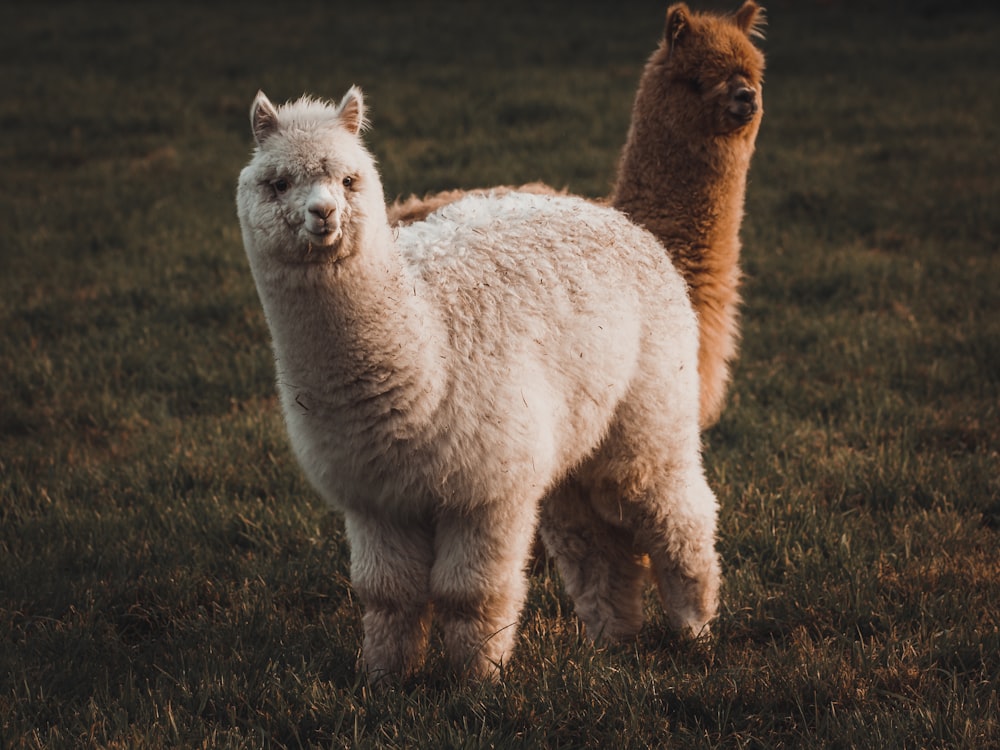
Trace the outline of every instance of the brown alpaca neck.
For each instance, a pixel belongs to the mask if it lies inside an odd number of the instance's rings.
[[[728,381],[728,362],[735,357],[738,337],[739,229],[742,221],[747,172],[753,147],[753,137],[699,139],[693,143],[689,137],[663,132],[662,124],[646,133],[643,125],[635,125],[623,152],[611,203],[650,231],[660,240],[689,285],[692,303],[699,320],[699,373],[701,377],[701,420],[703,428],[717,421]]]
[[[701,142],[692,144],[659,131],[647,138],[638,130],[631,134],[621,157],[618,181],[612,195],[612,204],[653,233],[667,249],[692,287],[716,283],[718,271],[738,263],[738,232],[742,220],[747,171],[752,149],[720,139],[712,143]]]

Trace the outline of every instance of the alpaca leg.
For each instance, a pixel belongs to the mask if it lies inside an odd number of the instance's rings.
[[[482,507],[466,513],[446,513],[438,517],[435,542],[436,554],[431,576],[431,588],[436,617],[441,624],[448,658],[456,671],[466,671],[478,678],[495,678],[500,666],[508,661],[514,645],[519,617],[527,590],[525,566],[534,535],[535,510],[532,504],[525,503],[519,506]]]
[[[707,635],[709,622],[717,612],[721,573],[715,542],[717,502],[699,467],[693,467],[690,471],[675,474],[649,495],[651,502],[637,516],[636,530],[638,543],[650,556],[652,567],[667,618],[673,628],[693,636]]]
[[[700,437],[697,428],[697,382],[693,368],[666,369],[667,376],[637,383],[632,399],[622,404],[603,446],[582,469],[590,488],[592,507],[607,521],[633,531],[637,549],[648,555],[668,621],[674,628],[696,636],[706,632],[705,626],[716,615],[721,572],[715,546],[717,502],[705,479],[701,461]],[[657,354],[667,362],[670,351]]]
[[[568,479],[545,499],[542,509],[540,534],[548,552],[554,559],[566,589],[574,602],[577,615],[584,623],[588,636],[594,640],[622,640],[636,635],[643,624],[642,593],[649,574],[645,558],[637,551],[633,532],[612,524],[599,516],[592,507],[588,490],[573,479]]]
[[[430,619],[429,577],[433,554],[433,542],[431,528],[416,523],[408,525],[360,514],[347,513],[345,518],[347,532],[351,547],[351,573],[352,585],[363,605],[364,642],[362,652],[362,666],[374,681],[391,674],[407,675],[420,667],[427,648]]]

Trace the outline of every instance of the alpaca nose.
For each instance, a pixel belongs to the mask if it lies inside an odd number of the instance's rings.
[[[744,86],[738,89],[734,94],[734,98],[738,101],[750,104],[755,102],[755,92],[753,88]]]
[[[732,94],[732,103],[729,110],[736,116],[748,119],[757,113],[758,107],[756,92],[754,88],[746,86],[741,86]]]
[[[322,220],[328,220],[335,210],[335,206],[333,204],[325,202],[313,202],[308,207],[308,212]]]

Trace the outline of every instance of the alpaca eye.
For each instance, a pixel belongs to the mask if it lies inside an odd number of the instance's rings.
[[[288,180],[282,178],[276,180],[271,183],[274,190],[277,194],[283,194],[289,189],[290,185]]]
[[[354,178],[350,176],[343,177],[342,183],[345,188],[351,188],[355,182]]]

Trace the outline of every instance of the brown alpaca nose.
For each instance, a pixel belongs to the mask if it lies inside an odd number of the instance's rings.
[[[733,93],[731,103],[729,109],[732,114],[739,118],[748,120],[756,114],[758,107],[756,93],[755,89],[746,86],[742,86]]]

